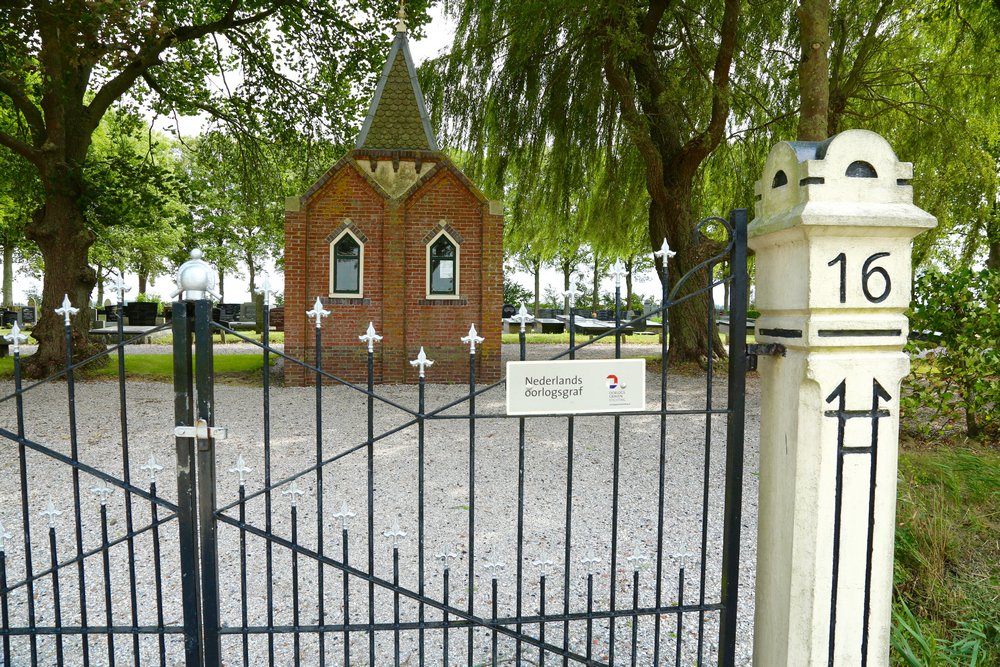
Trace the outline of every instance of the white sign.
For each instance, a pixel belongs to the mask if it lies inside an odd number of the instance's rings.
[[[598,360],[508,361],[506,383],[507,413],[513,415],[546,414],[573,414],[645,411],[645,359],[602,359]]]

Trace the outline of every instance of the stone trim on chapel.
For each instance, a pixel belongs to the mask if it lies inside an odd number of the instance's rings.
[[[502,283],[502,204],[490,200],[440,151],[431,126],[409,48],[405,22],[401,19],[372,102],[353,150],[339,160],[301,196],[286,199],[285,230],[285,350],[291,357],[315,361],[314,326],[305,315],[318,296],[331,315],[323,321],[323,369],[345,380],[362,384],[367,376],[367,347],[358,340],[371,321],[384,339],[375,346],[375,381],[381,383],[416,383],[418,374],[409,364],[422,346],[435,365],[427,371],[429,382],[468,382],[469,350],[460,340],[472,323],[486,340],[476,351],[477,381],[487,383],[500,378]],[[314,378],[298,365],[285,364],[285,383],[298,386]]]

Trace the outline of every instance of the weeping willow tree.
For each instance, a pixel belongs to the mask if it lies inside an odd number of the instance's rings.
[[[451,52],[425,67],[425,87],[446,142],[476,157],[467,170],[495,190],[512,174],[543,183],[548,196],[539,203],[556,211],[568,209],[575,197],[613,200],[637,175],[628,165],[635,159],[647,199],[647,237],[650,249],[659,247],[665,238],[677,255],[668,263],[670,284],[720,250],[720,243],[693,233],[697,217],[692,201],[700,166],[725,137],[733,92],[732,75],[746,20],[758,24],[767,11],[741,18],[741,2],[599,0],[591,1],[503,2],[499,0],[473,0],[445,5],[458,21]],[[725,354],[719,339],[710,340],[703,324],[710,310],[708,293],[679,303],[671,324],[672,356],[681,362]],[[604,220],[604,236],[627,236],[630,216],[613,216]],[[706,285],[707,271],[682,285],[681,296]],[[612,206],[589,203],[589,210],[608,211]]]

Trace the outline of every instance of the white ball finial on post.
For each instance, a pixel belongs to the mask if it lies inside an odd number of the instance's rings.
[[[216,291],[217,283],[217,275],[215,269],[203,259],[202,249],[196,248],[190,252],[190,259],[182,264],[178,269],[176,278],[177,288],[170,297],[178,297],[184,300],[193,301],[211,298],[221,299],[221,295]]]

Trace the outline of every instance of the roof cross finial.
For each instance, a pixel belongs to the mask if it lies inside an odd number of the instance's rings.
[[[407,15],[405,5],[405,0],[400,0],[399,5],[399,9],[397,14],[398,20],[396,26],[396,31],[399,33],[406,33],[408,29],[406,21]]]

